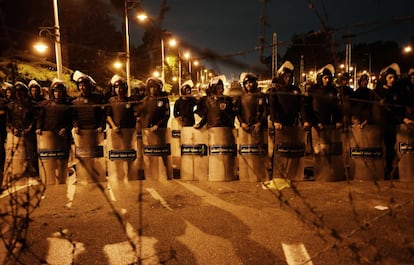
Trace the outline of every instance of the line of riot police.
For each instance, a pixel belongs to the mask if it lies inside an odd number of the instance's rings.
[[[384,68],[374,91],[367,88],[368,75],[361,76],[358,82],[359,86],[355,91],[346,84],[347,76],[343,75],[340,80],[345,82],[338,87],[332,83],[335,71],[332,65],[327,65],[318,71],[316,83],[304,92],[292,83],[294,67],[288,60],[279,69],[268,90],[264,93],[259,90],[256,75],[252,73],[243,73],[240,80],[245,92],[241,96],[233,97],[224,95],[224,83],[220,78],[212,78],[204,97],[196,98],[191,95],[192,83],[184,83],[180,98],[174,104],[173,115],[179,124],[181,156],[191,156],[191,163],[186,160],[178,166],[182,170],[190,164],[191,168],[188,179],[201,179],[196,171],[196,159],[203,156],[208,157],[204,179],[222,181],[233,180],[260,181],[277,177],[293,179],[303,179],[305,148],[312,144],[314,175],[315,179],[340,180],[349,177],[349,167],[353,168],[352,179],[357,175],[358,167],[350,166],[354,160],[362,159],[364,167],[368,167],[366,161],[380,160],[377,167],[382,168],[372,177],[376,179],[398,178],[398,168],[401,158],[396,151],[403,151],[409,163],[413,152],[414,96],[414,70],[410,69],[407,82],[399,82],[400,71],[397,63]],[[96,158],[105,158],[103,144],[105,130],[123,138],[136,138],[112,149],[113,161],[118,157],[128,157],[128,161],[139,160],[141,151],[135,135],[145,132],[147,138],[143,144],[143,157],[157,158],[159,162],[152,160],[134,166],[147,172],[153,171],[154,163],[165,170],[165,178],[169,179],[173,176],[168,157],[171,153],[169,142],[171,134],[168,130],[170,115],[170,103],[161,80],[150,77],[146,83],[139,84],[135,94],[128,98],[126,81],[116,75],[110,80],[111,92],[107,95],[96,92],[94,79],[76,70],[73,78],[81,95],[72,99],[67,96],[65,84],[60,80],[53,80],[47,99],[40,96],[40,85],[33,79],[27,86],[20,82],[6,87],[0,110],[2,121],[1,140],[8,143],[1,153],[1,161],[5,178],[3,184],[17,176],[42,176],[38,161],[46,161],[56,158],[63,159],[62,172],[53,174],[49,182],[64,183],[68,174],[68,165],[83,165],[87,170],[79,175],[89,175],[89,181],[102,181],[108,175],[104,159],[97,163]],[[377,142],[367,143],[365,132],[380,131]],[[39,139],[46,132],[51,132],[48,137],[59,143],[43,146],[44,139]],[[397,136],[400,131],[405,138],[398,143]],[[132,179],[128,170],[121,179]],[[22,151],[21,160],[15,158],[18,150]],[[155,170],[152,175],[159,175],[161,171]],[[361,135],[361,139],[356,141],[356,135]],[[194,138],[190,143],[188,134]],[[92,144],[85,144],[85,138]],[[182,150],[192,150],[189,154]]]

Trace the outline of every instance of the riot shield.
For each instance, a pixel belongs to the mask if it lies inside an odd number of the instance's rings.
[[[195,129],[192,127],[183,127],[181,131],[182,140],[181,147],[181,164],[180,175],[182,180],[207,180],[208,178],[208,132],[207,128]]]
[[[160,180],[168,180],[172,179],[171,145],[166,141],[167,137],[167,133],[171,133],[169,128],[159,128],[154,132],[147,128],[143,129],[142,130],[143,152],[144,156],[144,169],[145,179]]]
[[[410,182],[414,181],[414,165],[413,167],[414,161],[414,126],[410,125],[401,124],[401,125],[397,127],[397,150],[398,160],[399,180],[402,182]]]
[[[106,140],[107,152],[108,161],[107,159],[108,181],[128,182],[128,180],[138,180],[138,170],[137,147],[137,143],[136,130],[133,128],[122,128],[119,132],[115,132],[111,129],[107,129],[107,138]]]
[[[275,136],[273,168],[273,178],[284,178],[292,180],[303,180],[304,176],[304,170],[305,140],[306,140],[304,128],[298,127],[283,126],[281,130],[275,130]]]
[[[208,181],[230,181],[237,180],[237,176],[235,166],[236,157],[237,151],[237,147],[235,143],[235,129],[228,127],[213,127],[208,129],[209,139],[209,158]]]
[[[238,128],[237,132],[238,157],[237,155],[238,165],[238,175],[240,181],[252,182],[265,181],[267,178],[266,173],[266,167],[263,165],[266,165],[267,154],[267,150],[264,145],[263,134],[255,135],[250,132],[247,132],[241,128]]]
[[[365,125],[362,129],[358,126],[352,126],[352,135],[349,139],[349,145],[348,154],[353,163],[354,169],[350,173],[350,179],[357,180],[382,180],[384,176],[385,159],[383,142],[384,142],[382,130],[378,125]]]
[[[312,137],[314,153],[314,176],[315,180],[320,181],[341,181],[345,180],[345,173],[343,157],[342,134],[342,130],[331,126],[324,126],[323,130],[312,128]]]
[[[68,164],[69,144],[67,136],[59,136],[57,132],[51,131],[42,131],[41,135],[37,135],[38,150],[39,158],[39,174],[42,181],[46,184],[65,184],[68,176]]]
[[[91,183],[102,182],[106,181],[106,160],[104,156],[104,132],[98,133],[93,129],[81,129],[78,135],[73,130],[72,134],[74,139],[75,150],[74,155],[74,162],[76,166],[76,174],[78,178],[78,182],[82,184]]]

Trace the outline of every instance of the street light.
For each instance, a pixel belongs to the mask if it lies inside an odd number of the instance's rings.
[[[57,77],[59,80],[63,80],[63,71],[61,49],[60,30],[58,12],[58,0],[53,0],[55,26],[53,27],[41,27],[39,32],[39,36],[40,38],[43,32],[47,32],[52,36],[54,37],[55,45],[55,56],[57,72]],[[46,44],[39,42],[32,46],[39,52],[45,52],[48,48]],[[54,29],[54,33],[50,32],[51,29]]]

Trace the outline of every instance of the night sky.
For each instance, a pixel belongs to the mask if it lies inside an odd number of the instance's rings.
[[[323,30],[322,22],[334,29],[334,38],[343,43],[343,36],[349,32],[355,36],[352,42],[356,43],[395,40],[402,46],[409,43],[411,38],[414,34],[414,0],[347,0],[343,1],[326,0],[325,13],[320,0],[291,0],[287,1],[273,0],[267,4],[265,38],[267,44],[271,43],[273,33],[277,33],[278,41],[282,42],[278,49],[282,57],[291,38],[295,34],[301,34],[313,31]],[[169,0],[167,5],[171,8],[165,15],[163,27],[185,41],[197,47],[209,49],[222,55],[240,53],[234,59],[252,66],[258,65],[259,55],[255,49],[258,45],[261,26],[260,21],[263,5],[261,0],[211,0],[207,1]],[[233,78],[237,78],[242,70],[230,67],[217,61],[205,61],[204,63]],[[158,12],[161,0],[142,0],[142,6],[154,17]],[[143,30],[131,20],[131,38],[135,45],[139,45]],[[268,48],[263,54],[270,56],[272,51]],[[309,8],[312,3],[315,8]]]

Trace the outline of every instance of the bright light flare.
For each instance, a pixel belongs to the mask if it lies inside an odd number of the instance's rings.
[[[33,47],[38,53],[42,54],[46,53],[49,48],[47,44],[43,42],[39,42],[41,41],[38,42],[33,45]]]

